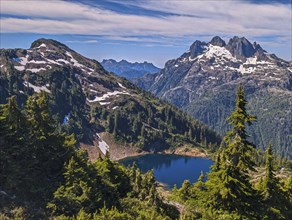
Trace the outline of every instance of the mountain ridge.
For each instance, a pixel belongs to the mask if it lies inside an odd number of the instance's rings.
[[[126,60],[117,61],[113,59],[103,59],[101,63],[106,70],[110,72],[112,72],[120,76],[130,79],[138,77],[142,77],[145,74],[150,73],[152,74],[157,72],[161,69],[150,63],[145,61],[143,62],[129,62]]]
[[[167,61],[163,69],[158,73],[154,75],[147,75],[134,81],[138,86],[151,92],[155,95],[164,99],[187,111],[190,114],[210,126],[222,135],[229,129],[225,119],[230,113],[234,104],[234,96],[237,86],[241,83],[245,86],[250,109],[254,114],[258,115],[258,122],[253,130],[250,131],[253,140],[260,148],[264,148],[271,140],[276,148],[278,153],[291,157],[292,134],[292,129],[290,123],[292,119],[292,97],[292,63],[279,58],[276,55],[267,53],[258,43],[251,43],[245,38],[233,37],[227,44],[218,36],[212,39],[209,43],[199,41],[195,41],[187,52],[183,53],[179,58]]]
[[[84,143],[90,150],[93,146],[99,148],[102,152],[111,151],[110,147],[105,143],[100,134],[104,133],[112,140],[120,145],[139,151],[157,152],[185,145],[201,147],[212,145],[213,149],[220,141],[220,137],[200,122],[191,119],[184,113],[167,103],[160,101],[152,95],[141,90],[130,82],[106,71],[96,60],[89,59],[77,53],[66,46],[54,40],[41,39],[32,43],[32,47],[28,50],[22,49],[0,49],[0,103],[5,103],[7,97],[15,95],[22,106],[27,97],[43,91],[48,93],[51,97],[50,106],[55,118],[61,129],[68,133],[74,133],[79,143]]]

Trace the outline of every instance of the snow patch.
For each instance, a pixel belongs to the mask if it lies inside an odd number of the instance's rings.
[[[20,61],[21,60],[19,63],[24,66],[28,63],[28,59],[29,55],[26,55],[26,57],[20,57]]]
[[[14,66],[14,68],[20,71],[22,71],[26,68],[23,66]],[[2,66],[1,65],[1,67],[2,67]]]
[[[70,64],[70,62],[66,60],[62,59],[58,59],[55,61],[60,62],[62,62],[66,64]]]
[[[118,81],[118,84],[121,88],[126,89],[126,87],[125,87],[120,83]]]
[[[112,102],[99,102],[100,105],[108,105]]]
[[[49,59],[47,59],[47,61],[54,64],[62,66],[60,65],[63,65],[53,60]]]
[[[204,55],[208,58],[213,58],[211,57],[217,56],[215,57],[225,58],[234,62],[237,62],[237,59],[234,57],[232,55],[226,48],[218,46],[210,45],[209,45],[207,50]]]
[[[95,93],[100,93],[98,91],[91,89],[88,90]]]
[[[257,57],[251,57],[247,58],[247,59],[245,63],[246,64],[257,64]]]
[[[120,106],[114,106],[112,109],[114,110],[118,108]]]
[[[46,86],[36,86],[26,81],[24,81],[23,84],[25,86],[33,89],[36,93],[40,93],[42,91],[46,91],[44,92],[50,93],[50,90],[47,89]]]
[[[71,53],[67,51],[68,52],[64,53],[72,59],[69,61],[73,62],[73,65],[80,68],[84,68],[85,66],[81,64],[75,59],[73,57]]]
[[[45,61],[41,61],[31,60],[27,62],[29,63],[42,64],[47,64],[47,62]]]
[[[99,140],[98,146],[101,151],[105,156],[107,152],[109,152],[110,147],[109,146],[105,141],[101,139],[102,140]],[[96,133],[97,137],[99,137],[99,138],[101,137],[97,134],[99,133]]]
[[[26,71],[29,71],[35,73],[45,70],[47,70],[45,68],[41,68],[37,69],[38,68],[33,68],[31,69],[26,69]]]
[[[187,59],[192,62],[193,61],[198,60],[196,59],[201,59],[198,57],[202,56],[200,54],[200,56],[193,58],[191,58],[191,56]]]
[[[114,92],[109,92],[100,97],[94,97],[96,98],[92,100],[88,100],[88,102],[99,102],[104,101],[108,98],[112,96],[120,95],[121,94],[126,95],[130,95],[128,92],[124,91],[120,92],[122,91],[112,91]]]
[[[242,73],[243,74],[247,73],[251,73],[255,71],[256,69],[256,67],[250,67],[246,68],[242,65],[240,65],[240,68],[239,66],[238,71]]]
[[[46,44],[43,43],[39,46],[35,48],[38,48],[47,47]]]

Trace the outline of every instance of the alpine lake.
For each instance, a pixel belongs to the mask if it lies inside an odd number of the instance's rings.
[[[154,175],[157,181],[163,184],[166,189],[171,189],[175,184],[180,188],[184,180],[188,180],[192,183],[197,182],[202,170],[205,174],[210,171],[210,168],[214,162],[209,159],[169,154],[149,154],[141,156],[133,157],[129,157],[118,161],[125,166],[133,165],[134,161],[143,173],[148,171],[152,169],[154,170]]]

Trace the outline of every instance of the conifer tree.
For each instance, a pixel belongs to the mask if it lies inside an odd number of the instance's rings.
[[[203,171],[201,171],[201,173],[198,179],[198,180],[194,185],[194,191],[197,192],[197,191],[201,191],[205,190],[204,175]]]
[[[225,153],[229,160],[234,166],[239,168],[245,172],[249,169],[253,170],[254,163],[252,160],[251,153],[254,152],[255,145],[248,140],[248,136],[246,130],[246,125],[251,126],[252,122],[256,120],[256,117],[250,114],[248,114],[246,109],[247,101],[245,100],[244,89],[240,83],[237,93],[235,110],[231,114],[231,115],[228,119],[232,127],[231,131],[227,132],[227,134],[224,138],[224,143],[226,147]]]
[[[249,217],[253,216],[255,207],[253,203],[256,193],[249,181],[248,170],[253,170],[254,163],[251,158],[251,155],[253,151],[254,145],[248,141],[248,136],[246,130],[246,125],[251,125],[255,118],[255,117],[247,113],[246,108],[247,102],[244,97],[244,90],[242,85],[240,85],[237,92],[235,109],[229,118],[232,129],[227,133],[222,146],[223,149],[213,167],[213,169],[208,176],[208,180],[206,183],[207,192],[206,201],[206,205],[213,210],[220,211],[218,210],[226,211],[230,213],[236,211],[241,216],[249,215]]]
[[[15,96],[9,98],[7,104],[1,105],[0,110],[0,177],[0,185],[9,189],[17,191],[23,189],[24,185],[23,183],[25,174],[23,168],[27,166],[30,162],[30,149],[27,148],[27,122],[24,116],[21,111],[18,107],[17,102]]]
[[[266,151],[266,157],[265,174],[264,179],[263,179],[261,184],[263,185],[259,188],[261,188],[264,201],[268,206],[268,213],[271,218],[271,216],[275,219],[282,219],[289,209],[289,200],[288,196],[284,192],[279,179],[275,174],[275,172],[273,162],[274,159],[272,145],[270,142]]]

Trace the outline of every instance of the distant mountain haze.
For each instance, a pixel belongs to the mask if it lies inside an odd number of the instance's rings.
[[[125,60],[117,61],[113,59],[104,59],[101,63],[101,64],[107,71],[112,72],[120,76],[124,77],[128,79],[134,78],[141,77],[147,73],[154,74],[152,73],[157,73],[160,69],[152,64],[145,61],[142,63],[137,62],[133,63],[129,62]]]

